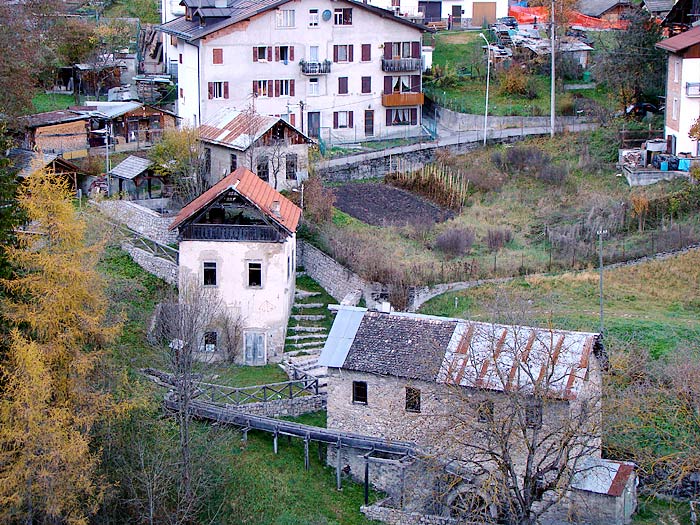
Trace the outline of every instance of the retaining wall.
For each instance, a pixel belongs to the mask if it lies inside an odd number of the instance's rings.
[[[128,253],[134,261],[146,271],[162,279],[168,283],[177,286],[178,282],[178,267],[176,264],[154,255],[146,251],[136,247],[128,241],[124,241],[121,245],[121,249]]]
[[[241,404],[237,408],[239,411],[254,415],[270,417],[275,417],[288,416],[295,417],[300,415],[319,411],[325,408],[325,395],[320,394],[316,395],[303,396],[292,399],[285,399],[273,400],[265,402]]]
[[[99,201],[92,201],[97,205],[101,212],[113,220],[127,226],[131,229],[150,239],[166,245],[177,242],[177,232],[167,230],[174,219],[173,217],[164,216],[152,210],[129,201],[121,200],[101,200]]]
[[[441,107],[437,106],[436,109],[439,126],[453,131],[484,130],[484,114],[469,114],[457,112]],[[488,129],[491,130],[497,129],[532,128],[542,127],[547,129],[550,125],[550,116],[534,116],[530,117],[522,116],[498,116],[488,115]],[[573,124],[577,124],[583,122],[580,118],[573,116],[556,116],[556,128]]]
[[[452,525],[457,524],[457,520],[452,518],[433,515],[429,515],[412,512],[407,512],[385,506],[386,499],[373,505],[359,507],[361,511],[368,519],[381,521],[388,524],[395,525]]]

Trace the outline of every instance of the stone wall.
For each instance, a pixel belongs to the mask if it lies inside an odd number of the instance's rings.
[[[164,216],[152,210],[129,201],[121,200],[102,200],[100,201],[93,201],[104,214],[114,221],[118,222],[127,226],[131,229],[150,239],[165,245],[171,244],[177,242],[177,232],[167,230],[174,219],[174,217]]]
[[[272,417],[276,417],[288,416],[295,417],[300,415],[319,411],[325,408],[326,396],[322,394],[297,397],[293,399],[283,399],[264,402],[243,404],[236,407],[241,411],[253,415]]]
[[[377,520],[392,525],[451,525],[459,523],[453,518],[404,511],[386,506],[387,500],[383,500],[373,505],[367,506],[361,506],[360,510],[369,520]]]
[[[124,241],[121,245],[121,249],[129,254],[134,261],[146,271],[172,285],[177,286],[178,282],[178,268],[177,264],[162,258],[156,256],[146,251],[136,247],[128,241]]]
[[[484,115],[460,113],[441,107],[436,107],[438,121],[440,126],[453,131],[484,130]],[[508,129],[521,128],[519,129],[542,127],[547,129],[550,125],[550,116],[531,117],[517,116],[500,116],[488,115],[488,126],[489,130],[500,129]],[[557,127],[566,126],[583,122],[579,118],[572,116],[557,116],[556,121]]]

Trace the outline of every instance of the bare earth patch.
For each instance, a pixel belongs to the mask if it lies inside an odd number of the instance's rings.
[[[336,199],[335,206],[342,211],[366,223],[377,226],[402,225],[418,223],[431,223],[442,222],[453,217],[453,212],[441,208],[411,193],[385,184],[375,183],[356,183],[339,186],[333,189]]]

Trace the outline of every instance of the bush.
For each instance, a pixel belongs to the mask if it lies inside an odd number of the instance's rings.
[[[335,197],[332,191],[328,188],[324,188],[320,177],[316,176],[311,176],[308,180],[304,182],[304,217],[313,223],[320,224],[331,221],[333,213],[333,205],[335,201]]]
[[[499,76],[499,90],[501,95],[517,95],[524,96],[528,94],[528,88],[530,77],[518,68],[512,67],[502,72]]]
[[[505,245],[513,240],[512,230],[508,228],[496,228],[494,229],[488,229],[486,238],[486,242],[490,251],[497,251],[504,247]]]
[[[453,258],[465,255],[470,251],[475,239],[475,235],[472,230],[464,228],[451,228],[446,230],[437,237],[435,241],[435,247],[451,258]]]
[[[568,167],[558,164],[549,163],[542,166],[537,176],[537,178],[547,183],[560,185],[564,183],[568,175]]]
[[[550,162],[550,157],[543,151],[536,147],[528,146],[517,146],[506,150],[505,159],[505,166],[519,173],[530,172],[535,171],[537,168]]]

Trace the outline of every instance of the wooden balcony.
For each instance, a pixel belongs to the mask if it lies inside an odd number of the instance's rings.
[[[300,62],[301,74],[308,75],[312,76],[329,74],[331,71],[331,62],[327,60],[323,62]]]
[[[182,229],[179,237],[183,240],[240,241],[263,242],[281,242],[283,240],[278,230],[271,226],[257,225],[203,224],[191,224]]]
[[[390,59],[382,58],[382,70],[386,72],[400,72],[421,71],[423,66],[423,62],[421,58],[402,58]]]
[[[400,93],[382,94],[382,105],[386,107],[394,107],[409,106],[424,105],[424,93]]]

